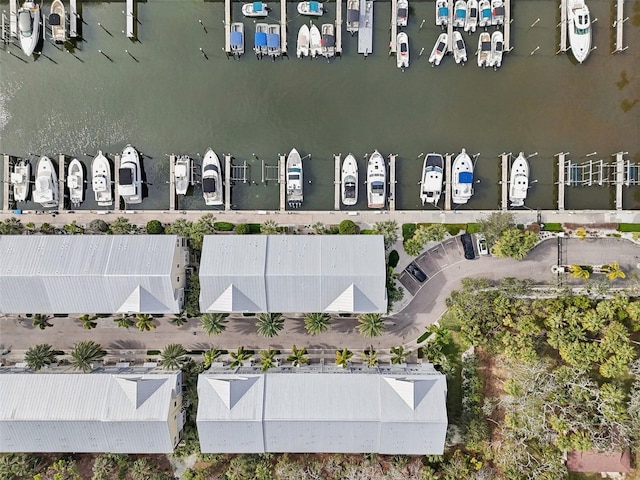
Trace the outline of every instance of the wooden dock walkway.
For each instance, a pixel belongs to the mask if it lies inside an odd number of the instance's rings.
[[[501,189],[501,206],[502,210],[508,210],[508,193],[509,187],[508,183],[509,175],[509,166],[510,154],[504,153],[500,155],[501,159],[502,172]]]
[[[74,38],[78,37],[78,18],[79,16],[77,8],[77,0],[70,0],[69,23],[70,38]]]
[[[374,4],[373,0],[360,1],[360,12],[358,36],[358,54],[364,54],[365,57],[372,53],[373,43]]]
[[[170,172],[169,183],[170,197],[169,210],[172,211],[176,210],[176,200],[175,177],[175,165],[177,157],[173,154],[169,155],[170,165]]]
[[[17,0],[9,0],[10,12],[9,18],[10,32],[10,36],[13,38],[18,38],[17,21]]]
[[[556,155],[558,158],[558,210],[563,211],[565,210],[565,175],[566,153],[560,153]]]
[[[453,154],[446,154],[445,157],[445,199],[444,210],[451,211],[452,193],[452,176],[452,162]]]
[[[232,154],[224,154],[224,173],[225,177],[224,186],[224,194],[225,210],[227,211],[231,210],[231,187],[232,179],[231,181],[232,165]]]
[[[560,29],[560,42],[559,49],[557,54],[562,53],[567,51],[567,7],[566,0],[561,0],[560,2],[561,16],[561,20],[559,25]]]
[[[119,173],[121,158],[119,154],[114,155],[114,177],[113,175],[114,183],[114,211],[120,211],[120,203],[119,180]]]
[[[396,54],[397,48],[397,0],[391,0],[391,10],[390,33],[390,42],[389,46],[390,50],[389,54]]]
[[[281,14],[280,18],[281,32],[280,36],[281,46],[281,53],[283,56],[287,56],[287,0],[281,0]]]
[[[334,155],[335,170],[334,177],[334,210],[338,211],[340,210],[341,196],[341,154]]]
[[[512,20],[511,18],[510,7],[511,0],[504,0],[504,6],[505,10],[504,15],[503,36],[504,44],[504,51],[508,52],[512,49],[510,42],[510,28]]]
[[[279,155],[278,164],[279,180],[278,180],[280,188],[280,211],[285,211],[286,209],[286,156],[281,154]]]
[[[59,154],[58,159],[58,169],[59,199],[59,203],[58,210],[61,212],[65,210],[65,190],[66,180],[65,167],[66,159],[64,154]]]
[[[624,156],[625,152],[619,152],[615,154],[616,158],[615,171],[615,187],[616,191],[615,202],[615,206],[616,210],[623,210],[623,187],[625,180],[625,165]]]
[[[613,53],[618,53],[626,50],[629,46],[623,46],[623,28],[624,22],[628,20],[628,17],[624,19],[624,12],[623,14],[624,4],[624,0],[617,0],[616,9],[616,19],[613,25],[616,30],[616,36],[615,49]]]
[[[224,50],[226,54],[230,54],[231,52],[230,40],[231,20],[231,4],[232,6],[231,0],[225,0],[224,7],[224,25],[225,43]]]
[[[13,190],[10,184],[10,176],[11,170],[10,159],[10,155],[6,154],[3,154],[3,200],[2,207],[3,211],[9,211],[10,207],[10,202],[9,193]]]
[[[396,183],[397,185],[396,176],[396,160],[397,154],[391,154],[389,157],[390,178],[389,185],[389,211],[395,211],[396,207]]]
[[[341,55],[342,51],[342,0],[336,0],[336,10],[335,33],[335,38],[336,42],[335,49],[336,55]]]
[[[134,9],[135,7],[134,0],[126,0],[126,34],[127,38],[135,38],[135,26],[136,22]]]

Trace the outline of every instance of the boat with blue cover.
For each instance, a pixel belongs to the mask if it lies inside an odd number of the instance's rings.
[[[492,24],[492,15],[491,4],[489,0],[479,0],[479,15],[478,26],[481,28],[486,28]]]
[[[465,24],[467,12],[467,5],[465,0],[458,0],[455,2],[454,13],[453,26],[456,27],[463,28]]]
[[[271,24],[272,25],[268,25],[267,36],[267,51],[268,55],[274,59],[281,55],[280,36],[280,26]]]
[[[256,26],[254,41],[254,51],[259,58],[263,56],[267,55],[268,51],[267,46],[267,35],[268,25],[265,23],[257,23]]]
[[[268,14],[268,7],[266,3],[261,2],[257,1],[259,2],[254,2],[242,5],[242,12],[244,16],[249,17],[266,17]]]
[[[448,26],[449,16],[448,0],[436,0],[436,26]]]
[[[323,4],[314,0],[310,0],[312,1],[307,1],[299,2],[297,6],[297,11],[300,15],[313,16],[318,16],[316,17],[322,16],[324,12],[323,9]]]
[[[230,41],[231,51],[234,57],[238,58],[245,53],[244,40],[244,30],[243,23],[239,22],[235,22],[231,24]]]
[[[455,159],[452,166],[452,174],[453,178],[452,185],[452,202],[459,205],[466,204],[472,196],[474,192],[473,187],[473,164],[471,159],[464,148]]]

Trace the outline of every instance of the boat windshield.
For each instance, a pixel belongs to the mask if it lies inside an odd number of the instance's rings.
[[[215,193],[216,191],[216,183],[214,179],[210,178],[204,178],[203,181],[203,192],[208,193]]]
[[[18,23],[20,31],[23,37],[31,37],[32,33],[32,21],[31,14],[27,11],[23,11],[19,13]]]
[[[456,43],[458,49],[460,50],[464,50],[465,48],[465,46],[463,40],[458,40]]]
[[[403,43],[400,45],[400,49],[401,53],[406,53],[408,49],[407,48],[407,44],[405,43]]]
[[[133,184],[133,180],[132,169],[128,168],[122,168],[120,169],[119,170],[119,183],[122,185],[131,185]]]
[[[477,9],[475,8],[471,8],[470,11],[470,16],[475,18],[477,15]]]
[[[372,192],[379,194],[382,194],[384,190],[384,183],[382,182],[374,182],[376,181],[372,182]]]
[[[481,50],[484,52],[489,52],[491,49],[491,43],[489,42],[482,42],[481,46]]]
[[[440,42],[437,48],[438,52],[444,52],[446,46],[444,42]]]
[[[217,165],[206,165],[204,168],[204,172],[210,171],[217,172],[219,171]]]
[[[300,179],[300,175],[296,173],[291,173],[289,176],[290,180],[298,180]]]

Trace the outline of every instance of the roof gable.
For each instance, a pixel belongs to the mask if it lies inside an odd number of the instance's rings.
[[[136,409],[145,403],[167,380],[166,378],[148,378],[144,379],[140,377],[116,377],[114,378],[133,406]]]
[[[144,313],[172,312],[173,311],[142,286],[137,285],[130,294],[120,306],[116,312],[117,313],[131,313],[129,312]]]
[[[218,378],[207,378],[207,381],[217,395],[230,411],[236,404],[256,382],[260,378],[256,376],[254,377],[240,377]]]
[[[357,286],[352,283],[325,308],[325,312],[370,312],[378,310],[375,305]]]
[[[415,410],[423,399],[427,396],[429,392],[436,382],[436,380],[424,379],[398,378],[384,377],[385,381],[393,390],[407,405],[410,409]]]
[[[222,293],[206,310],[208,312],[257,312],[262,310],[253,301],[238,288],[234,284],[230,284]]]

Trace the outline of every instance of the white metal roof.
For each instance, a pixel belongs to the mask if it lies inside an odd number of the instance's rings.
[[[0,377],[0,452],[106,452],[129,453],[168,453],[173,451],[174,443],[169,427],[169,415],[180,389],[180,373],[164,374],[64,374],[2,373]]]
[[[175,235],[49,235],[15,236],[0,236],[0,313],[178,313],[180,308],[171,279],[172,268],[177,239]]]
[[[202,312],[336,312],[363,313],[368,312],[387,313],[385,255],[383,237],[376,235],[262,235],[212,235],[205,237],[199,274],[200,280],[200,308]]]

